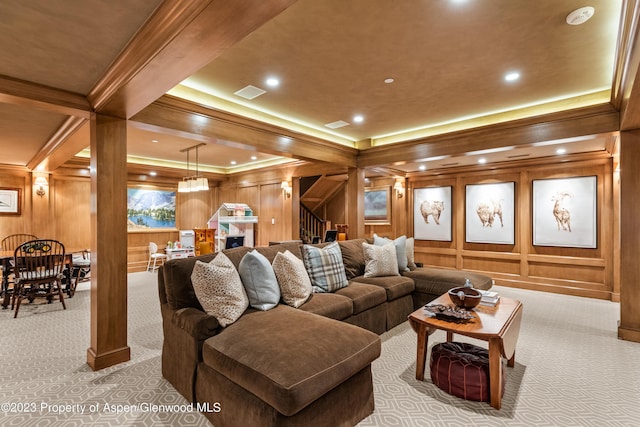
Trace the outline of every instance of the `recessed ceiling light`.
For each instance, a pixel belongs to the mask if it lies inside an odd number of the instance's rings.
[[[272,77],[270,77],[265,80],[265,84],[270,87],[275,87],[279,86],[280,82],[278,78]]]
[[[151,140],[152,143],[156,143],[160,142],[156,139]]]
[[[427,169],[428,168],[424,165],[420,165],[419,168],[419,170],[423,171]]]
[[[232,165],[236,165],[237,162],[234,160],[233,160],[229,163]]]
[[[569,14],[566,18],[567,24],[572,25],[579,25],[584,23],[588,20],[593,16],[595,11],[594,7],[587,6],[575,10]]]
[[[255,156],[251,156],[251,160],[257,160],[257,156],[253,155]]]
[[[564,148],[558,148],[556,151],[557,154],[565,154],[567,150]]]
[[[155,176],[158,174],[154,171],[150,171],[149,174],[151,176]]]
[[[392,78],[386,78],[384,81],[384,83],[389,84],[394,82],[394,79]]]
[[[357,115],[353,117],[353,121],[356,123],[361,123],[365,120],[364,119],[362,115]]]
[[[504,79],[505,81],[510,82],[518,80],[520,77],[520,73],[518,72],[510,72],[506,74],[505,73]]]
[[[488,161],[484,158],[480,158],[479,160],[478,158],[478,163],[480,164],[484,164]]]

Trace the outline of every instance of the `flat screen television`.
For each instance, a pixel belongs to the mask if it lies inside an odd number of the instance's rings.
[[[324,242],[332,242],[336,241],[337,236],[338,232],[337,230],[327,230],[325,231]]]
[[[226,237],[225,249],[229,249],[244,246],[244,236],[232,236],[230,235]]]

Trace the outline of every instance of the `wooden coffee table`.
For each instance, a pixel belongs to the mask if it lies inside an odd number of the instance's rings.
[[[488,342],[489,358],[490,390],[490,403],[493,408],[500,409],[502,394],[502,380],[501,357],[505,357],[508,361],[508,366],[513,368],[515,361],[515,349],[519,333],[522,314],[522,303],[502,296],[499,303],[494,307],[479,306],[474,309],[475,319],[466,323],[457,323],[430,317],[423,307],[410,314],[408,318],[411,326],[417,334],[417,350],[416,379],[423,381],[424,377],[429,335],[439,329],[447,332],[447,342],[453,341],[453,334],[459,334]],[[447,293],[434,300],[428,305],[441,304],[449,305],[453,304]]]

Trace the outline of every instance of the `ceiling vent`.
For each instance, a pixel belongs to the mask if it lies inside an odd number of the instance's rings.
[[[266,91],[257,87],[250,85],[249,85],[233,93],[236,95],[242,97],[246,99],[251,100],[265,93],[266,93]]]
[[[334,122],[323,125],[332,129],[335,129],[343,127],[349,125],[347,122],[340,120]]]

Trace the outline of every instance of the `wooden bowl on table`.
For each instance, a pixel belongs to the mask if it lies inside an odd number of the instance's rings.
[[[449,290],[448,293],[453,303],[457,306],[461,308],[467,309],[471,309],[475,307],[480,303],[482,295],[478,290],[471,287],[457,287]]]

